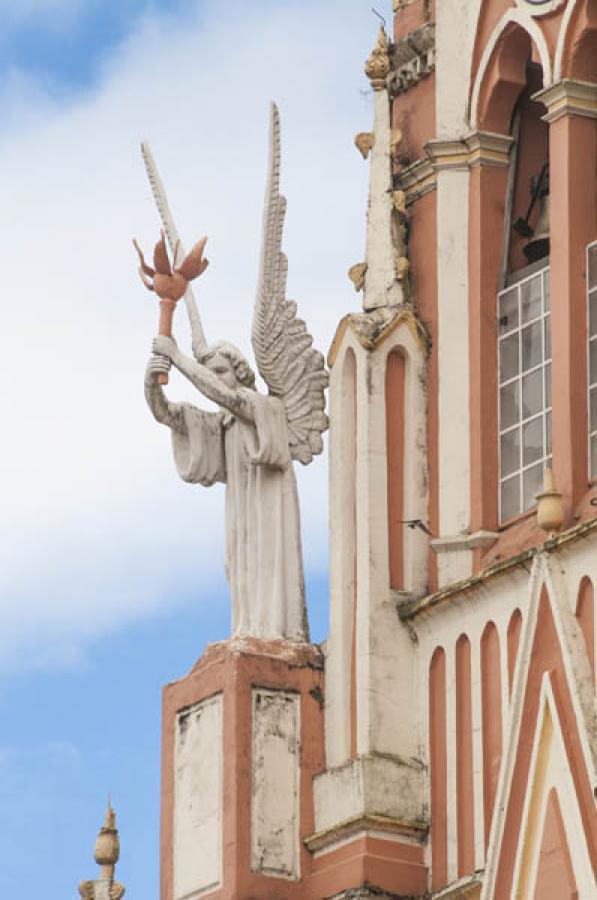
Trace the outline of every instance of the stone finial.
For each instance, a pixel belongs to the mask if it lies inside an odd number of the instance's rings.
[[[544,490],[536,495],[537,503],[537,521],[540,528],[546,532],[552,537],[560,531],[564,523],[564,508],[562,494],[556,489],[552,469],[546,467],[544,475]]]
[[[120,855],[120,846],[118,834],[115,823],[115,813],[109,802],[106,813],[104,823],[100,829],[96,840],[95,849],[95,860],[98,865],[102,866],[102,878],[113,879],[115,867]]]
[[[377,42],[365,64],[365,73],[370,80],[375,91],[380,91],[386,88],[386,78],[390,70],[389,43],[387,35],[383,26],[381,26],[378,35]]]
[[[120,845],[116,822],[115,813],[109,801],[104,821],[100,829],[96,840],[94,856],[96,862],[101,868],[100,878],[96,880],[84,881],[79,884],[79,892],[82,900],[121,900],[125,892],[125,887],[114,880],[115,867],[120,855]]]
[[[374,144],[374,134],[371,132],[360,132],[355,136],[354,141],[355,145],[365,160],[367,158]]]

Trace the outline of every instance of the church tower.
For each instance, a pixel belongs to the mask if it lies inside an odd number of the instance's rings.
[[[597,894],[597,728],[594,584],[597,578],[597,6],[596,0],[394,0],[393,29],[381,29],[365,65],[372,103],[372,125],[354,138],[370,174],[364,255],[348,273],[363,307],[341,319],[330,349],[330,628],[325,645],[244,638],[210,646],[189,674],[163,691],[162,900],[410,898],[594,898]]]

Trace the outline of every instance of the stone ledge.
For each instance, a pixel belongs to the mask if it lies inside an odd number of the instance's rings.
[[[379,829],[379,823],[384,822],[392,829],[408,829],[411,834],[424,835],[427,829],[427,821],[424,805],[424,765],[416,760],[406,760],[389,755],[373,754],[359,757],[336,768],[327,770],[314,778],[315,825],[316,833],[308,839],[322,846],[325,836],[359,827],[357,823],[367,820],[376,821],[375,829]]]
[[[314,853],[321,851],[365,832],[374,832],[379,835],[398,836],[417,839],[421,841],[426,837],[428,829],[427,824],[420,824],[402,820],[387,816],[369,814],[357,817],[340,823],[324,831],[314,833],[304,840],[305,845],[309,851]]]
[[[495,544],[499,536],[497,532],[483,531],[479,531],[472,534],[466,534],[441,537],[431,540],[430,545],[435,553],[470,551],[480,548],[489,548]]]

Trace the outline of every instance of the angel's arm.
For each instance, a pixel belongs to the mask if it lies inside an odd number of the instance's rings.
[[[186,356],[180,351],[174,342],[161,337],[155,340],[160,341],[159,352],[166,350],[174,366],[207,398],[218,405],[230,411],[233,415],[250,422],[254,422],[254,413],[252,405],[243,393],[230,388],[205,366]]]
[[[144,387],[146,401],[156,421],[169,427],[176,432],[183,434],[186,430],[181,406],[168,400],[161,385],[157,381],[156,374],[167,371],[167,367],[163,365],[164,359],[151,355],[146,369]]]

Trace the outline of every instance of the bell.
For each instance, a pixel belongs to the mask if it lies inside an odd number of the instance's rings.
[[[540,206],[538,219],[531,238],[523,249],[525,255],[530,263],[535,262],[549,255],[550,250],[549,213],[549,195],[548,191],[543,191],[540,196],[539,201]]]

